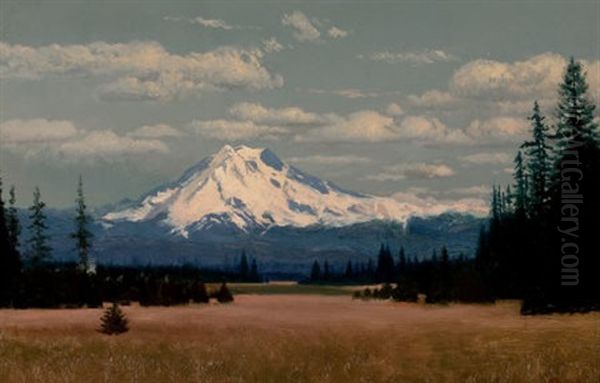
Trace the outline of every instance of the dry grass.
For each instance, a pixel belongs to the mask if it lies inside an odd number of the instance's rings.
[[[457,305],[434,307],[386,302],[354,301],[345,296],[239,295],[234,304],[167,308],[126,307],[125,311],[131,320],[132,330],[123,336],[111,337],[95,333],[100,310],[0,310],[0,382],[296,382],[600,382],[600,314],[561,316],[519,317],[517,305],[509,302],[493,306]]]

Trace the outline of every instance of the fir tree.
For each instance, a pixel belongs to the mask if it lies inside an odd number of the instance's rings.
[[[348,260],[346,267],[345,273],[345,277],[348,279],[349,279],[353,278],[354,274],[353,268],[351,260]]]
[[[239,268],[240,278],[243,280],[247,280],[249,275],[249,266],[245,250],[242,250],[242,252],[240,260],[240,264]]]
[[[100,332],[109,335],[118,335],[122,333],[127,332],[129,329],[128,321],[124,314],[117,303],[113,303],[111,306],[105,309],[102,317],[101,318],[101,323]]]
[[[536,100],[534,103],[532,114],[529,118],[532,126],[532,140],[524,143],[521,147],[524,148],[527,158],[527,170],[530,180],[528,195],[532,215],[539,216],[543,213],[544,205],[547,200],[550,165],[550,156],[551,146],[547,143],[548,133],[548,128],[544,122],[545,117],[541,115],[539,105]]]
[[[313,282],[319,281],[321,278],[321,273],[320,266],[317,260],[316,259],[313,263],[311,270],[311,275],[310,277]]]
[[[515,188],[515,214],[522,216],[526,215],[528,203],[527,199],[528,189],[525,166],[522,155],[521,151],[518,151],[518,153],[514,160],[515,166],[514,170]]]
[[[260,280],[256,259],[253,258],[251,264],[249,279],[254,282],[259,282]]]
[[[330,269],[329,264],[327,260],[325,260],[323,268],[323,273],[322,277],[324,281],[328,281],[329,280],[331,276],[330,273]]]
[[[32,267],[37,267],[50,258],[51,254],[51,249],[48,243],[49,238],[46,233],[47,228],[46,221],[46,216],[44,212],[45,204],[41,199],[41,195],[38,187],[36,187],[33,194],[34,198],[32,206],[29,209],[31,213],[29,217],[31,222],[28,228],[32,236],[28,240],[29,247],[28,260]]]
[[[225,282],[223,282],[220,287],[216,295],[216,298],[219,303],[230,303],[234,301],[234,298],[227,286]]]
[[[6,210],[6,222],[12,243],[16,250],[18,251],[20,245],[19,238],[21,231],[21,227],[18,216],[18,211],[16,207],[16,197],[15,188],[13,184],[9,191],[9,206]]]
[[[16,290],[15,286],[21,267],[20,257],[6,222],[4,202],[2,195],[2,180],[0,177],[0,307],[7,307],[13,306],[16,296]]]
[[[407,268],[407,262],[404,248],[402,245],[399,252],[399,256],[398,269],[399,273],[401,274],[405,272]]]
[[[70,236],[76,240],[76,249],[78,253],[80,270],[86,273],[90,271],[90,259],[91,239],[93,235],[88,228],[92,218],[86,212],[87,207],[85,201],[83,190],[83,185],[82,178],[80,175],[77,190],[75,226],[75,230]]]
[[[571,57],[567,67],[563,80],[559,88],[559,103],[557,109],[558,118],[556,134],[557,146],[559,152],[569,148],[575,142],[581,143],[584,146],[597,146],[598,142],[598,126],[594,119],[595,104],[592,104],[587,94],[588,87],[581,64],[577,62]]]

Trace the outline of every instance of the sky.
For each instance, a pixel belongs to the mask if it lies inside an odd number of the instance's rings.
[[[0,8],[0,170],[5,186],[16,185],[18,205],[29,205],[33,188],[38,185],[48,206],[60,208],[73,206],[78,174],[83,176],[89,206],[99,206],[138,196],[166,181],[178,178],[185,169],[228,144],[270,148],[284,161],[345,188],[429,206],[446,206],[465,211],[485,213],[492,183],[509,184],[513,158],[520,143],[530,135],[527,117],[536,98],[552,124],[556,102],[556,92],[567,58],[573,56],[584,64],[594,101],[600,98],[600,1],[330,1],[326,2],[242,1],[1,1]]]

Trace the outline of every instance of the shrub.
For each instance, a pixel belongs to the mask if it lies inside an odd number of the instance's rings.
[[[215,297],[219,303],[229,303],[234,301],[233,295],[232,295],[225,282],[223,282],[220,288],[216,294],[215,293]]]
[[[109,335],[117,335],[129,331],[128,321],[117,303],[113,303],[111,307],[106,308],[101,319],[101,325],[100,332]]]

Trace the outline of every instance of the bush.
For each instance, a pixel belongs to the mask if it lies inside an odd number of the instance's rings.
[[[128,321],[117,303],[113,303],[111,307],[106,308],[102,317],[101,318],[101,323],[100,332],[109,335],[117,335],[129,331]]]
[[[234,299],[225,282],[223,282],[220,288],[215,295],[215,297],[219,303],[229,303],[234,301]]]

